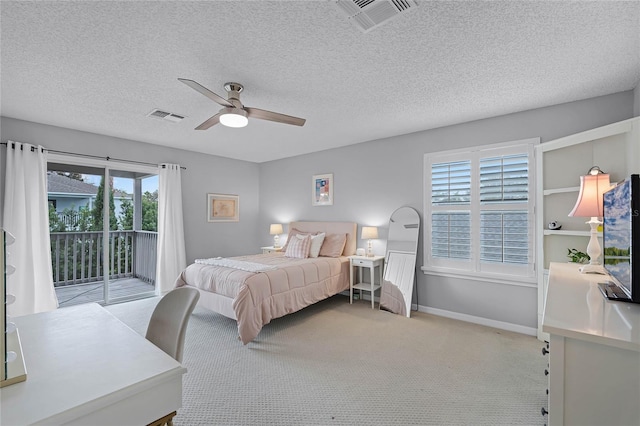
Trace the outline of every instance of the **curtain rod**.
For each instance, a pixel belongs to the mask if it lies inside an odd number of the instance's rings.
[[[70,155],[89,158],[100,159],[110,161],[114,161],[152,166],[158,166],[158,164],[151,163],[132,160],[120,159],[114,158],[107,156],[106,157],[93,155],[76,153],[56,150],[42,148],[45,150],[52,153]],[[0,145],[7,145],[8,147],[8,142],[1,142]],[[181,169],[186,170],[186,167],[180,166]],[[32,147],[32,153],[33,151],[35,147]],[[167,166],[163,165],[161,166],[164,168]]]

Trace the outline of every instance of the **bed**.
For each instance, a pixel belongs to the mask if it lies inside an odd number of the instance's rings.
[[[284,252],[232,257],[227,259],[217,258],[197,260],[183,271],[176,281],[176,287],[190,286],[198,289],[201,295],[198,305],[237,321],[240,340],[245,344],[255,339],[264,325],[275,319],[296,311],[349,289],[349,261],[347,256],[355,254],[357,239],[357,224],[352,222],[299,222],[290,222],[288,244],[296,244],[296,238],[304,239],[306,245],[306,235],[316,236],[325,233],[318,257],[298,258],[287,257]],[[344,238],[344,246],[339,245]]]

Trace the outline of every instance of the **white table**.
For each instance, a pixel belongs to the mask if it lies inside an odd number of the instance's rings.
[[[543,331],[550,333],[549,366],[549,425],[640,425],[640,304],[611,301],[604,299],[596,283],[607,280],[605,275],[579,274],[577,264],[551,262],[546,302],[543,317]]]
[[[178,362],[131,329],[98,304],[85,304],[32,315],[13,318],[19,330],[27,372],[27,381],[5,387],[0,390],[1,411],[0,424],[8,426],[32,424],[113,425],[146,425],[180,408],[182,404],[182,375],[187,371]]]
[[[353,290],[368,291],[371,293],[371,302],[372,310],[374,307],[374,297],[375,291],[381,288],[383,276],[383,272],[384,256],[374,256],[370,257],[366,256],[349,256],[350,264],[350,304],[353,300]],[[369,268],[370,274],[370,282],[364,282],[363,279],[362,268]],[[358,267],[358,282],[354,283],[355,279],[354,274],[354,267]],[[375,283],[375,268],[378,268],[378,284]]]

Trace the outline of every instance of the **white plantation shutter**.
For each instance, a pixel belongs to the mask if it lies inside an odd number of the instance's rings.
[[[432,190],[431,199],[433,204],[454,204],[469,203],[471,194],[471,165],[470,161],[462,161],[458,162],[433,164],[431,172],[432,178]]]
[[[425,270],[456,270],[474,274],[501,274],[534,277],[533,252],[534,205],[533,186],[533,146],[538,140],[528,140],[517,143],[494,145],[480,149],[452,151],[425,155],[425,216],[431,217],[425,231]]]
[[[450,162],[431,164],[431,204],[436,207],[431,216],[433,230],[431,248],[434,257],[444,259],[470,259],[471,253],[471,228],[469,207],[471,198],[471,161],[464,161]],[[449,209],[454,205],[463,210],[454,211]]]
[[[528,216],[527,212],[509,211],[487,211],[481,212],[480,219],[480,261],[485,262],[519,264],[527,264],[529,259]]]
[[[526,265],[529,261],[529,228],[528,207],[527,203],[529,199],[529,162],[527,153],[485,158],[479,158],[480,172],[479,176],[480,184],[480,262],[517,264]],[[500,210],[489,210],[482,208],[490,205]]]
[[[522,154],[480,159],[480,203],[501,202],[526,202],[528,198],[528,155]]]
[[[434,212],[431,217],[432,223],[432,241],[431,246],[432,256],[437,258],[464,259],[471,259],[471,217],[469,212]]]

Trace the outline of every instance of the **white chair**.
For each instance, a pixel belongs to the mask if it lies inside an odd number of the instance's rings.
[[[179,287],[167,293],[159,302],[152,313],[146,334],[146,339],[150,341],[179,362],[182,362],[183,350],[186,331],[190,316],[195,307],[200,295],[198,289],[187,287]]]
[[[200,296],[199,291],[193,288],[187,287],[179,287],[167,293],[157,304],[151,316],[146,335],[146,339],[150,341],[179,362],[182,362],[183,349],[186,331],[189,319],[192,313]],[[173,426],[173,417],[177,414],[175,411],[149,424],[148,426]]]

